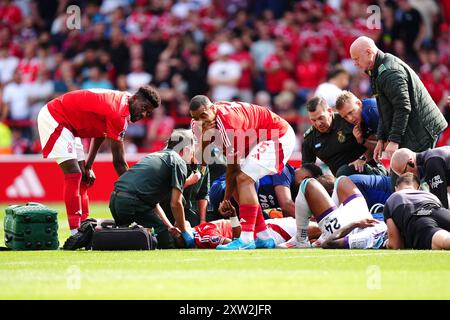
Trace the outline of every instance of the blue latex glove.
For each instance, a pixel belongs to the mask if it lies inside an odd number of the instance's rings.
[[[194,239],[193,235],[192,230],[189,230],[182,232],[182,234],[181,234],[186,244],[186,247],[189,248],[193,248],[195,245]]]

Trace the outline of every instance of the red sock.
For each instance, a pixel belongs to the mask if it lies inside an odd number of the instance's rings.
[[[256,219],[255,228],[255,234],[256,234],[267,229],[267,228],[263,215],[261,206],[258,206],[258,211]]]
[[[81,210],[80,187],[81,177],[82,177],[81,173],[72,173],[64,175],[64,198],[69,225],[70,229],[75,229],[80,226]]]
[[[254,232],[256,219],[259,205],[240,205],[239,208],[239,214],[241,226],[241,230],[244,232]]]
[[[89,201],[88,192],[87,194],[88,187],[85,183],[81,182],[80,186],[81,206],[81,213],[82,211],[81,219],[81,223],[89,217]]]

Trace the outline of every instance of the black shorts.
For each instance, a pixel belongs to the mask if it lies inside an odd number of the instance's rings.
[[[423,216],[413,216],[410,224],[412,228],[410,228],[412,243],[412,248],[417,249],[432,249],[432,238],[437,231],[443,230],[450,231],[450,211],[444,208],[436,208],[432,210],[431,215]]]

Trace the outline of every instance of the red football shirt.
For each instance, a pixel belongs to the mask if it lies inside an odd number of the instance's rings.
[[[193,228],[197,232],[194,236],[195,243],[197,248],[209,249],[213,249],[222,244],[225,239],[232,239],[232,229],[230,221],[221,219],[223,220],[218,220],[201,224]]]
[[[258,143],[264,141],[280,138],[286,133],[289,127],[288,122],[265,107],[243,102],[227,102],[221,101],[214,104],[217,109],[216,121],[224,146],[227,148],[233,147],[237,152],[241,151],[240,146],[245,146],[244,156],[247,156],[252,147]]]
[[[102,89],[92,89],[88,90],[78,90],[67,93],[51,101],[47,105],[50,113],[56,121],[72,132],[77,137],[86,138],[107,137],[117,141],[122,141],[130,117],[128,100],[131,94],[126,92]]]

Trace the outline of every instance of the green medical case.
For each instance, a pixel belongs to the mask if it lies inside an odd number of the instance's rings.
[[[30,202],[25,205],[14,205],[10,206],[5,209],[6,214],[4,220],[5,246],[13,250],[56,250],[59,246],[57,212],[49,207],[39,203]]]

